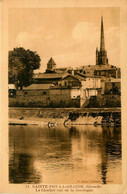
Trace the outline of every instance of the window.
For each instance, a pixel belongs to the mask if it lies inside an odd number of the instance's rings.
[[[16,97],[16,90],[10,89],[9,90],[9,97],[11,98],[12,97]]]
[[[24,92],[25,95],[29,93],[28,92]]]
[[[46,92],[44,90],[43,95],[46,95]]]

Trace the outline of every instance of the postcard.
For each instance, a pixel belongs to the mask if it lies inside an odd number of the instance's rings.
[[[127,93],[126,89],[127,31],[127,1],[113,1],[61,0],[21,0],[17,1],[13,0],[1,0],[1,98],[1,184],[0,189],[1,193],[47,193],[52,194],[59,193],[88,193],[123,194],[127,193],[127,169],[126,165],[127,161],[126,152],[127,144],[126,139],[127,135],[126,130],[126,97]]]

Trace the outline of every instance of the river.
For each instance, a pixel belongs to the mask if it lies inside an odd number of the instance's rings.
[[[31,183],[38,184],[36,183],[59,184],[118,184],[122,183],[122,169],[121,146],[121,127],[107,127],[88,125],[89,126],[81,125],[64,127],[63,125],[59,126],[50,128],[46,127],[30,126],[10,126],[9,129],[9,183]]]

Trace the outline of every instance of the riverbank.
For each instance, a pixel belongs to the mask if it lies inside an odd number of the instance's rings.
[[[110,124],[111,122],[116,124],[120,124],[121,122],[121,108],[16,108],[13,107],[9,108],[9,124],[12,125],[38,125],[42,126],[47,125],[55,125],[55,123],[60,124],[70,124],[96,124],[108,123]]]

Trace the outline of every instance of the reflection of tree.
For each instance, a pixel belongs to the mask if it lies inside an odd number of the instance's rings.
[[[33,140],[30,129],[29,128],[21,127],[22,126],[18,127],[17,126],[15,127],[9,128],[11,129],[9,132],[9,148],[10,152],[9,167],[9,179],[10,183],[26,183],[24,182],[31,183],[39,183],[40,179],[41,178],[39,173],[38,173],[34,167],[35,158],[34,157],[34,152],[33,147],[35,147],[35,144],[34,139],[36,139],[36,136]]]
[[[33,157],[27,154],[21,154],[23,153],[19,154],[18,153],[13,155],[10,161],[9,172],[9,179],[11,183],[26,183],[24,182],[30,183],[34,182],[35,183],[39,183],[40,178],[39,174],[35,171],[33,164]]]
[[[47,169],[53,168],[53,164],[55,169],[56,168],[61,168],[59,167],[66,165],[66,168],[71,154],[71,140],[68,128],[67,130],[63,127],[62,129],[58,127],[59,128],[49,128],[45,127],[45,128],[26,127],[20,128],[22,127],[14,127],[10,132],[10,150],[14,151],[12,156],[11,154],[10,161],[10,182],[22,183],[25,182],[33,182],[35,183],[40,182],[41,176],[39,179],[39,175],[33,165],[34,162],[39,161],[42,165],[42,169],[39,170],[42,171],[43,169],[43,165],[45,165]],[[58,161],[58,165],[54,164]],[[14,141],[15,145],[11,143]],[[63,160],[64,161],[64,165],[62,164]]]

